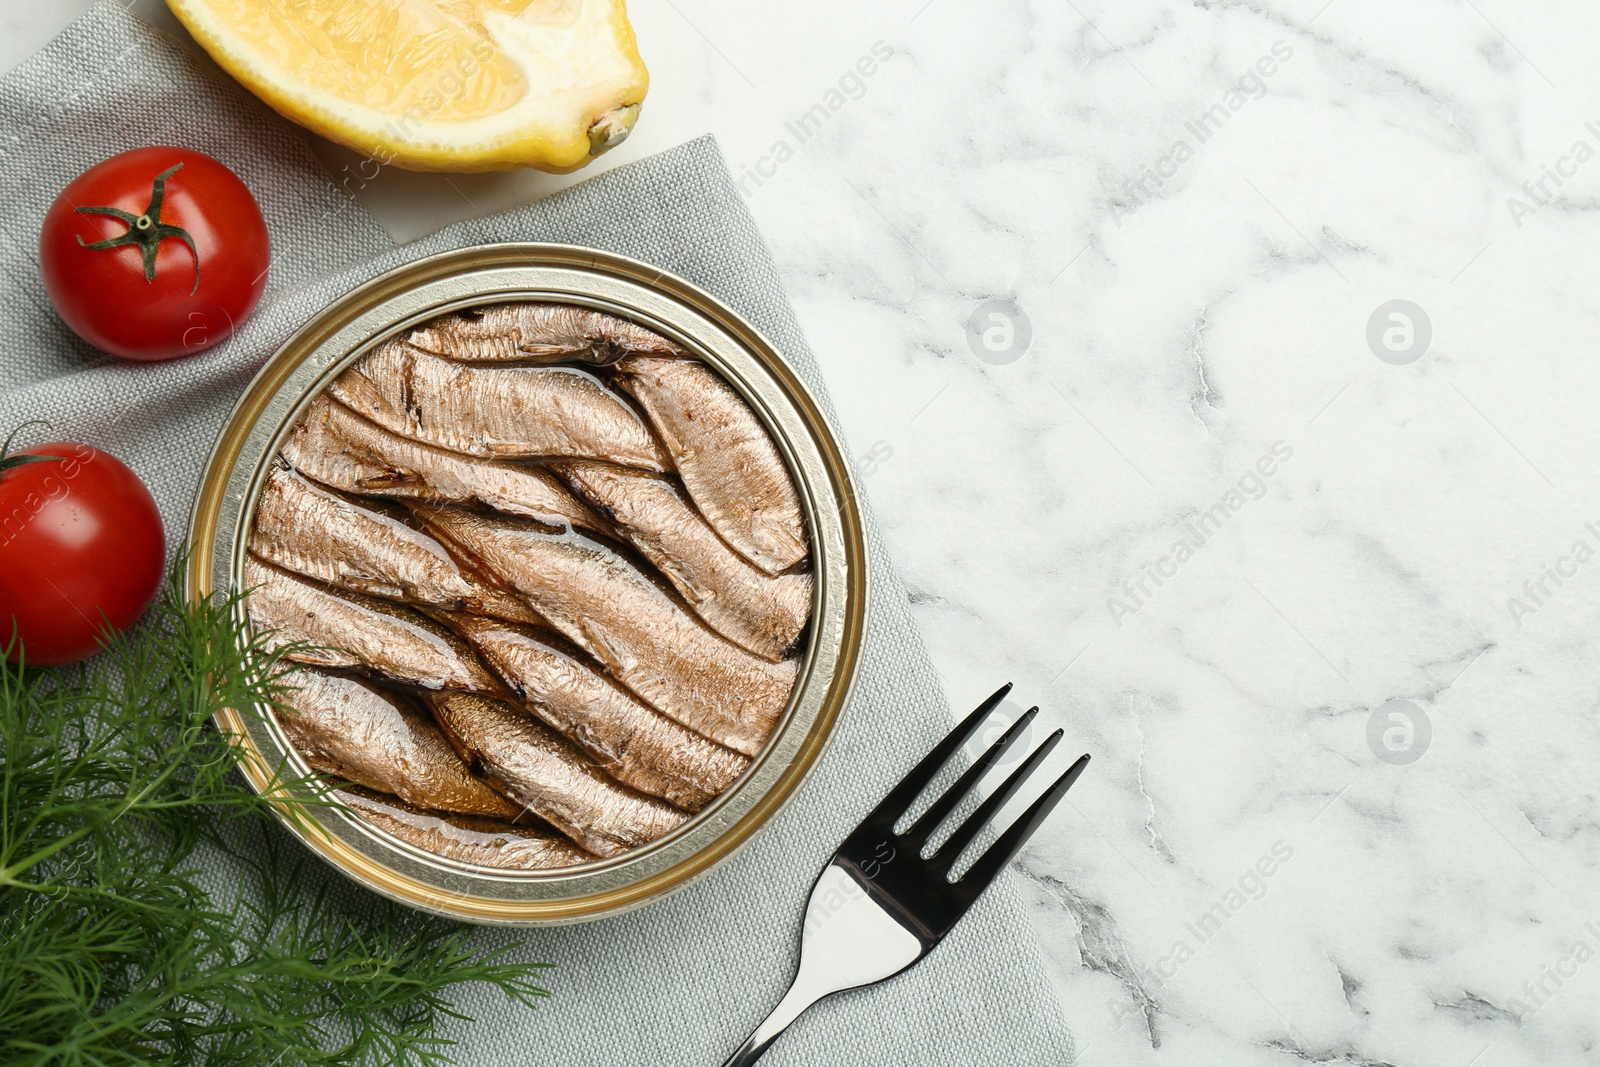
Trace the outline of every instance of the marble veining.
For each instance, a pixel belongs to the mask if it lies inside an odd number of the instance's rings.
[[[1096,762],[1017,867],[1053,980],[1088,1065],[1338,1064],[1443,1067],[1594,1063],[1600,1056],[1600,837],[1595,766],[1600,765],[1600,502],[1597,338],[1600,152],[1600,11],[1538,0],[1312,0],[822,3],[764,9],[707,0],[636,0],[631,11],[654,82],[638,131],[607,166],[715,131],[825,369],[849,440],[951,700],[959,709],[1011,678],[1011,713],[1041,703],[1035,736],[1057,725]],[[430,176],[385,171],[351,190],[399,239],[550,192],[577,180],[539,175]],[[4,61],[20,61],[85,5],[6,2]],[[320,145],[335,174],[359,161]]]

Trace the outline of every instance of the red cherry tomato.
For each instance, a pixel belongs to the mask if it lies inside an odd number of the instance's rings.
[[[269,235],[257,204],[241,180],[216,159],[186,148],[152,147],[123,152],[92,167],[68,185],[49,208],[40,233],[40,266],[45,288],[60,315],[77,334],[99,349],[133,360],[161,360],[197,352],[225,339],[250,315],[264,290],[270,255]]]
[[[10,643],[10,659],[34,665],[57,665],[78,661],[96,652],[105,622],[121,631],[136,622],[159,587],[164,569],[165,545],[162,523],[153,496],[135,474],[115,457],[82,444],[51,442],[0,458],[0,647]],[[57,457],[26,461],[27,456]]]

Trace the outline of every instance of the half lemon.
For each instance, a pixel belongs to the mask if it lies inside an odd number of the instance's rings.
[[[649,83],[622,0],[168,0],[170,8],[215,60],[255,94],[287,118],[383,163],[418,170],[475,171],[529,166],[552,172],[573,171],[628,136]]]

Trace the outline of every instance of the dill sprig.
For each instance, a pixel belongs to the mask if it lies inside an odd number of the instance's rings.
[[[437,1034],[444,1015],[462,1018],[447,995],[459,983],[487,982],[528,1007],[545,992],[532,982],[543,965],[515,963],[471,946],[468,928],[414,912],[347,885],[275,825],[267,802],[246,787],[234,770],[236,742],[209,724],[220,708],[254,709],[272,703],[291,682],[289,665],[236,622],[231,598],[186,605],[175,568],[161,597],[134,633],[108,638],[106,653],[74,669],[41,670],[0,663],[0,1063],[23,1065],[205,1064],[280,1067],[302,1064],[444,1064],[450,1043]]]

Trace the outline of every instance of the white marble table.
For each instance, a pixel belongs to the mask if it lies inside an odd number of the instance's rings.
[[[625,162],[710,129],[720,137],[827,373],[849,437],[953,703],[968,706],[1005,678],[1096,763],[1021,863],[1048,964],[1088,1065],[1349,1063],[1441,1067],[1595,1063],[1600,1035],[1600,717],[1600,477],[1597,250],[1600,246],[1600,12],[1580,4],[1347,0],[986,5],[949,0],[775,5],[636,0],[632,15],[655,82],[638,132],[608,163]],[[356,194],[401,239],[574,181],[533,174],[445,178],[384,171]],[[15,64],[86,5],[4,2],[0,63]],[[356,157],[323,145],[335,173]]]

